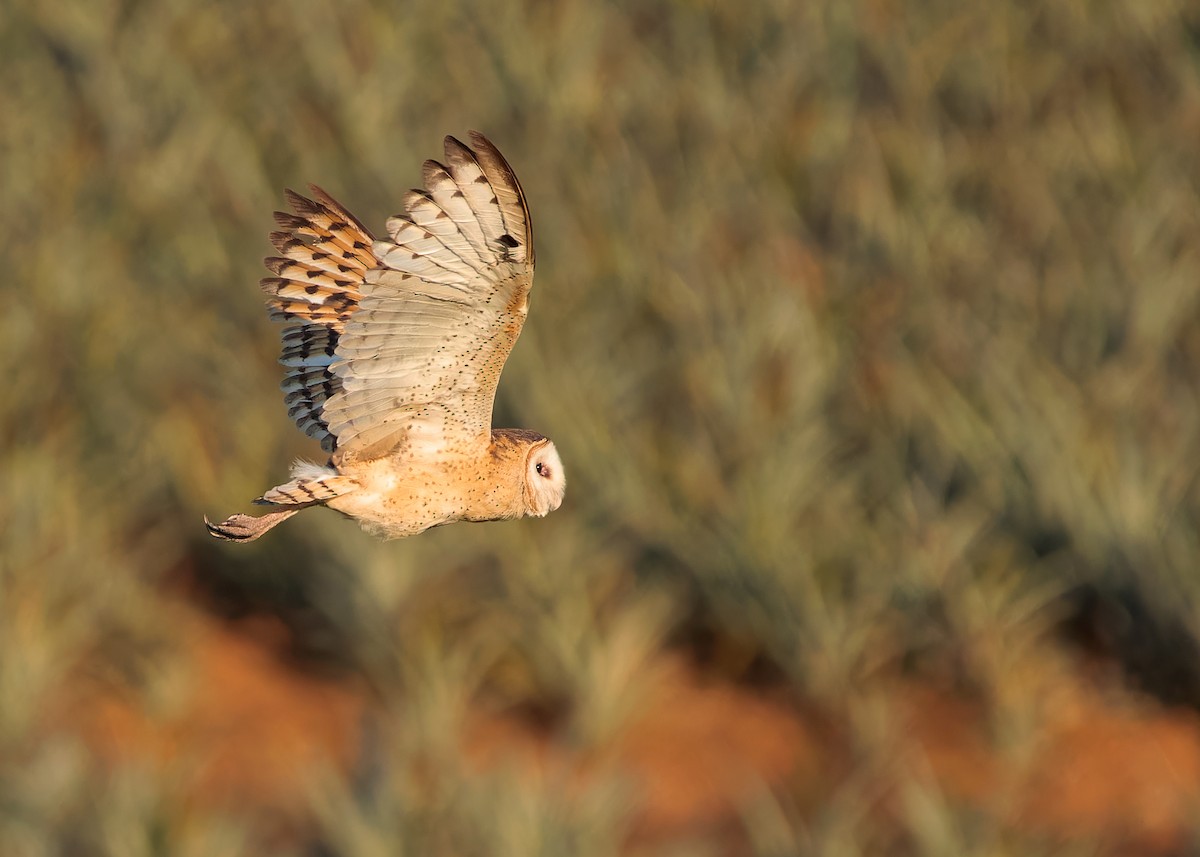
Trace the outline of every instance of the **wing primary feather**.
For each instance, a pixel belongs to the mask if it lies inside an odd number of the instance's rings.
[[[475,212],[447,166],[431,159],[425,163],[424,178],[432,198],[443,210],[454,223],[474,251],[484,268],[484,273],[499,261],[496,251],[488,245],[487,238]]]
[[[472,150],[452,135],[445,138],[445,154],[450,173],[472,210],[482,229],[488,245],[499,258],[503,258],[496,243],[505,232],[503,216],[498,204],[498,199],[487,176]]]
[[[520,247],[520,253],[514,254],[516,261],[534,265],[532,223],[523,191],[514,171],[500,152],[486,137],[477,131],[472,130],[468,134],[475,148],[476,158],[493,189],[504,223],[506,232]]]

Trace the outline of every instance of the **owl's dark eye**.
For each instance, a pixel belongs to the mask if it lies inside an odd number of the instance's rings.
[[[543,462],[538,462],[535,467],[536,471],[540,475],[545,475],[545,468]]]

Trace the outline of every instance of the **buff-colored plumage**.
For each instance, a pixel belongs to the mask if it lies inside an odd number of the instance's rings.
[[[275,213],[282,230],[269,236],[280,255],[264,260],[273,276],[261,280],[272,319],[298,322],[283,331],[284,393],[290,416],[331,455],[326,465],[298,462],[289,481],[268,491],[255,502],[271,508],[263,516],[234,515],[218,525],[205,521],[212,536],[247,542],[304,508],[323,504],[359,521],[367,530],[389,538],[412,535],[440,524],[545,515],[560,505],[565,487],[564,471],[553,443],[533,431],[491,428],[492,407],[500,373],[525,321],[534,269],[532,225],[520,183],[504,158],[486,138],[472,131],[472,148],[447,136],[444,163],[424,163],[424,189],[410,191],[403,199],[403,212],[387,221],[388,240],[376,240],[357,219],[319,188],[312,186],[313,199],[285,192],[294,214]]]

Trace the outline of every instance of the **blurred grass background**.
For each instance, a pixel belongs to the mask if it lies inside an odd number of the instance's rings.
[[[1087,686],[1061,705],[1168,706],[1191,724],[1200,699],[1200,7],[1156,1],[899,5],[888,0],[441,3],[7,0],[0,12],[0,245],[8,309],[0,318],[9,389],[0,406],[0,853],[17,855],[750,854],[1092,854],[1150,847],[1134,828],[1036,821],[1029,769],[1054,754],[1044,726],[1063,686]],[[555,438],[569,473],[567,503],[547,520],[451,528],[381,545],[330,513],[311,513],[247,548],[208,544],[199,519],[238,510],[316,448],[291,428],[278,394],[277,337],[255,285],[282,187],[318,182],[377,231],[447,133],[486,132],[521,175],[534,214],[539,263],[532,315],[499,390],[497,424],[533,427]],[[186,739],[150,761],[108,760],[111,730],[79,738],[95,697],[120,699],[152,724],[179,719],[198,696],[218,709],[227,701],[187,653],[197,638],[181,601],[228,620],[266,616],[288,641],[285,669],[361,692],[346,777],[313,762],[297,816],[283,823],[250,800],[199,800]],[[747,785],[716,827],[703,819],[650,834],[620,741],[676,669],[787,709],[838,750],[815,767]],[[968,708],[990,762],[956,788],[931,758],[909,760],[895,724],[918,685]],[[533,775],[511,759],[479,771],[461,737],[482,711],[537,736],[544,763]],[[1199,785],[1151,845],[1196,854]]]

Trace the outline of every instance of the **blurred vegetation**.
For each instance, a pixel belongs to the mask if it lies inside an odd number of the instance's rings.
[[[928,675],[982,703],[997,733],[1019,746],[1030,651],[1071,657],[1064,634],[1117,656],[1134,686],[1169,702],[1200,707],[1200,8],[1156,0],[904,5],[885,0],[468,3],[7,0],[0,16],[0,247],[8,306],[0,321],[11,389],[0,405],[0,853],[20,855],[417,854],[618,854],[634,824],[620,771],[603,764],[604,751],[655,677],[645,667],[664,646],[707,652],[708,668],[737,681],[759,679],[846,722],[858,771],[883,765],[875,689],[883,676]],[[248,548],[207,544],[200,518],[236,511],[316,448],[291,428],[278,394],[277,337],[255,285],[282,187],[315,182],[380,228],[446,133],[487,132],[521,175],[535,219],[539,268],[530,321],[504,375],[496,420],[553,436],[569,471],[567,503],[547,520],[445,528],[399,543],[377,544],[331,513],[309,513]],[[271,610],[290,624],[309,654],[366,681],[381,704],[363,751],[369,769],[349,785],[314,771],[315,847],[271,844],[245,813],[197,809],[169,772],[107,768],[41,716],[63,685],[86,680],[134,694],[150,712],[170,709],[174,683],[187,680],[164,587],[184,576],[230,610]],[[767,790],[744,809],[749,854],[1035,854],[1058,847],[957,806],[916,778],[906,785],[887,834],[854,775],[824,788],[819,810],[801,794]],[[504,767],[482,778],[463,767],[457,729],[474,708],[538,710],[559,743],[598,773],[584,789],[562,770],[532,785]],[[697,840],[657,854],[721,853]]]

